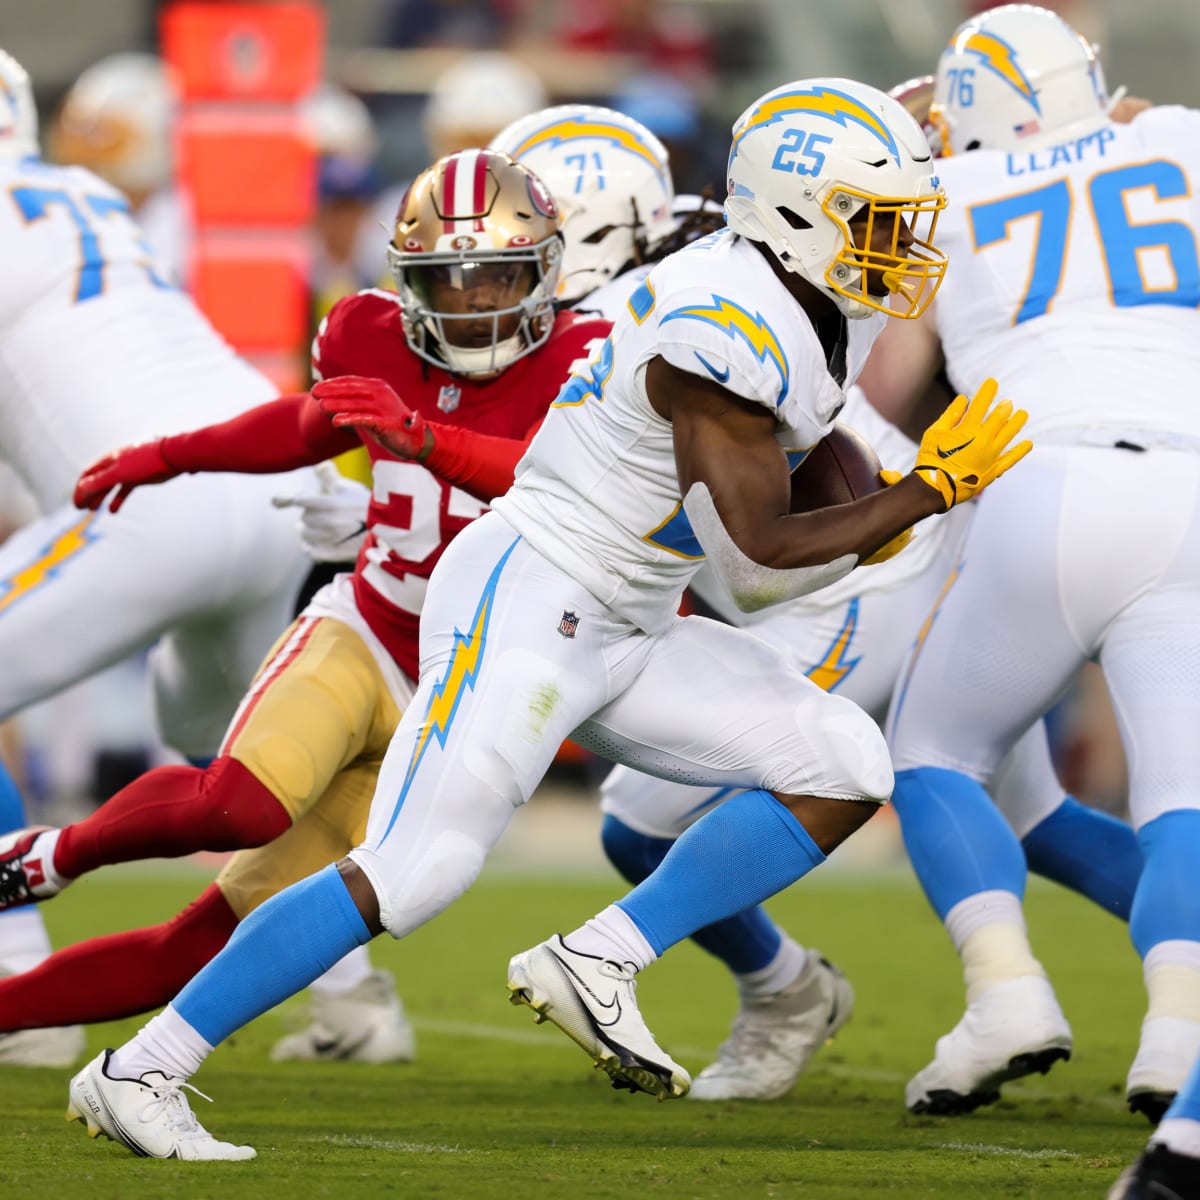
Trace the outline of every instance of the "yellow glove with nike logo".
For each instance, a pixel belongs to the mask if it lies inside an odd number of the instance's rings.
[[[860,565],[875,565],[889,560],[902,551],[911,541],[913,537],[913,529],[911,526],[898,534],[867,558],[862,560]],[[905,476],[900,472],[887,469],[880,470],[880,476],[886,485],[890,486],[898,482]]]
[[[913,469],[920,479],[940,493],[947,509],[972,498],[1027,454],[1033,445],[1028,439],[1006,449],[1025,424],[1028,413],[1014,409],[1008,399],[992,405],[998,390],[998,383],[989,377],[971,400],[958,395],[938,419],[929,426],[922,437]]]

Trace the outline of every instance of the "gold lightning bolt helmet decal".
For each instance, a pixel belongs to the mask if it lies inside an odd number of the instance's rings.
[[[813,116],[833,122],[845,128],[855,125],[864,129],[881,143],[896,164],[900,165],[900,152],[894,134],[878,114],[848,93],[821,85],[808,89],[789,91],[768,96],[749,113],[733,131],[732,153],[736,154],[739,143],[748,134],[763,127],[780,121],[787,116]]]
[[[592,118],[571,117],[555,121],[529,134],[519,143],[506,151],[515,159],[520,160],[533,149],[544,146],[555,147],[577,139],[604,139],[617,148],[640,158],[662,173],[666,165],[652,147],[636,135],[635,131],[615,123]]]
[[[949,44],[949,49],[955,53],[972,55],[978,58],[982,66],[995,74],[1030,104],[1037,113],[1042,114],[1039,100],[1032,83],[1019,64],[1014,48],[995,34],[978,30],[965,32]]]

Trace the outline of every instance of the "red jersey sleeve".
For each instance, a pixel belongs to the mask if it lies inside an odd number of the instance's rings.
[[[485,435],[466,428],[427,422],[427,427],[433,434],[433,447],[421,462],[439,477],[487,503],[504,493],[512,485],[516,468],[541,420],[523,438],[515,439]]]
[[[171,465],[184,472],[276,473],[315,464],[361,444],[356,432],[335,427],[308,392],[283,397],[251,409],[228,421],[163,439],[162,454]]]

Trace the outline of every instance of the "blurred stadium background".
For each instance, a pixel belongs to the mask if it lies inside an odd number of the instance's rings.
[[[503,0],[332,0],[327,5],[86,0],[0,0],[3,45],[27,67],[34,81],[47,153],[119,172],[121,155],[139,150],[142,167],[120,185],[137,192],[151,236],[228,337],[288,385],[305,386],[306,342],[317,320],[339,295],[383,280],[386,223],[405,182],[439,154],[484,140],[516,116],[547,103],[584,99],[626,110],[652,128],[670,147],[678,191],[712,190],[720,198],[730,122],[749,99],[781,81],[812,75],[850,75],[884,88],[931,70],[946,35],[968,12],[989,6],[960,0]],[[134,659],[0,728],[0,751],[26,789],[33,819],[60,824],[96,804],[142,769],[171,758],[154,736],[141,659]],[[1157,101],[1200,104],[1200,8],[1172,0],[1078,0],[1052,6],[1101,45],[1110,84]],[[499,861],[599,864],[593,791],[603,766],[568,752],[528,813],[514,827]],[[1122,755],[1099,676],[1087,674],[1053,714],[1053,742],[1064,783],[1085,800],[1121,813],[1124,793]],[[192,33],[165,49],[161,31],[184,10],[220,21],[225,32],[202,53],[224,55],[231,79],[222,95],[195,92],[201,52]],[[282,117],[298,121],[308,141],[300,162],[238,152],[238,132]],[[295,61],[273,63],[261,20],[269,11],[315,38],[309,79]],[[838,858],[873,867],[902,861],[895,829],[885,818],[868,826]],[[84,108],[72,115],[73,85],[89,67],[116,54],[173,57],[175,74],[164,73],[155,59],[126,60],[118,83],[100,81]],[[7,482],[0,495],[0,536],[23,520],[25,500]],[[311,194],[278,196],[283,170],[295,170]],[[894,418],[909,418],[917,397],[887,397]],[[267,323],[255,289],[266,285],[277,302]],[[279,68],[294,68],[286,85],[261,87]],[[188,211],[202,218],[200,232],[189,227]]]

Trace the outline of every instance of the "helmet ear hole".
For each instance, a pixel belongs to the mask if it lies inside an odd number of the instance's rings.
[[[776,210],[793,230],[807,230],[813,227],[811,223],[793,210],[785,206],[778,206]]]

